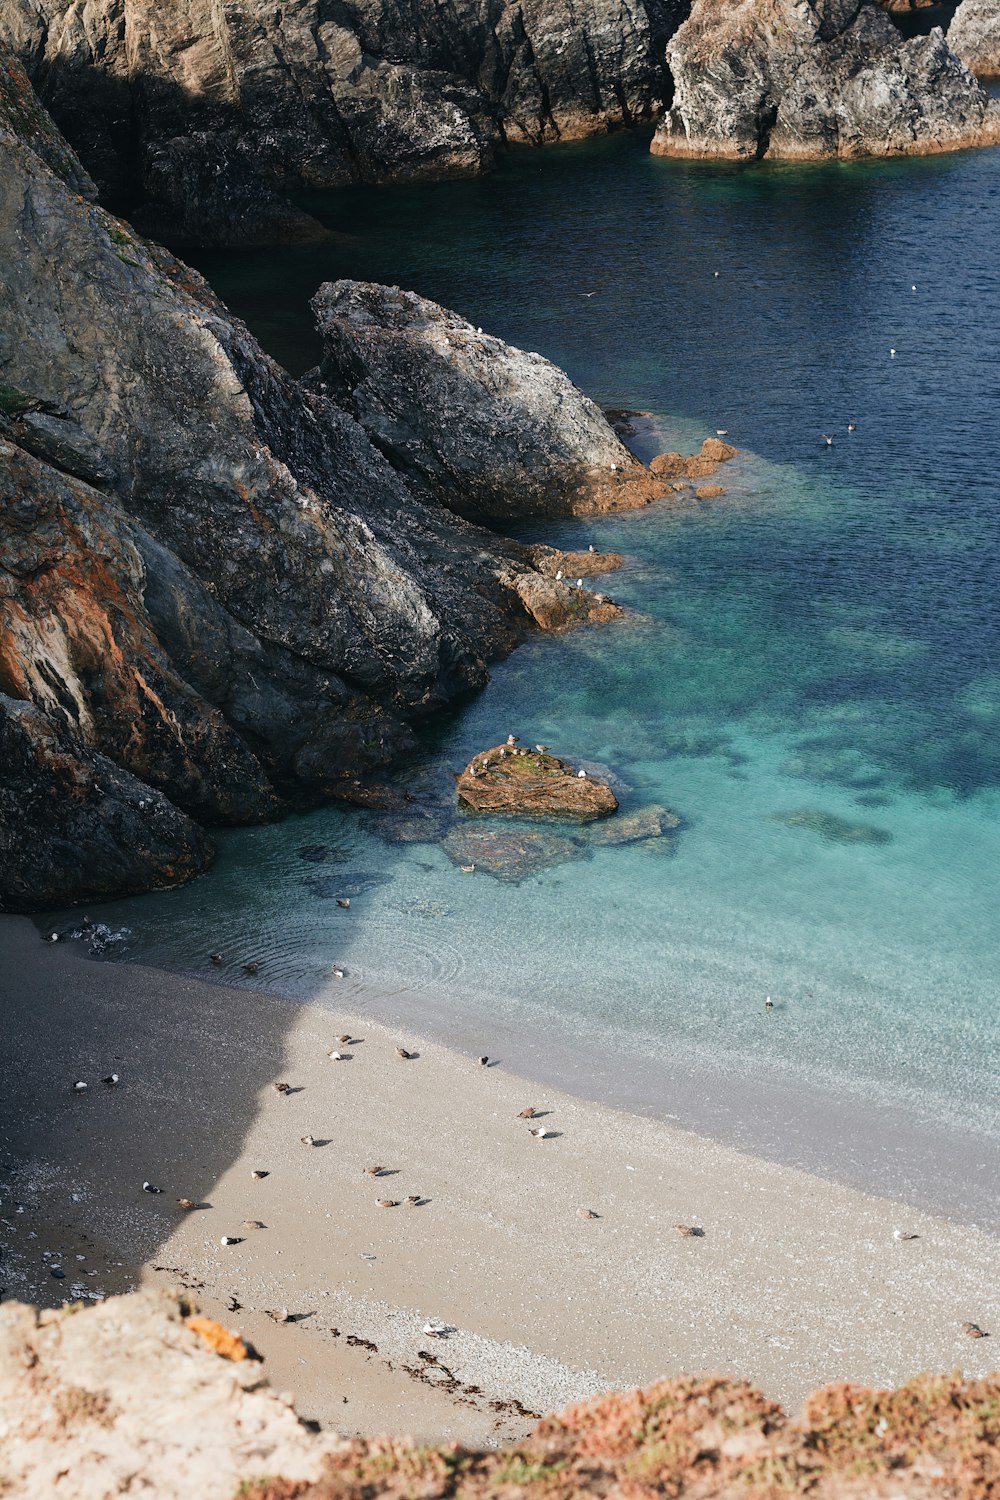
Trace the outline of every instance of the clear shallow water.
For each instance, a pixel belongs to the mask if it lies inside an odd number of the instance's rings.
[[[694,446],[719,427],[748,454],[720,474],[729,496],[595,522],[526,527],[521,536],[625,552],[626,568],[603,586],[638,613],[633,624],[526,643],[461,714],[433,730],[406,783],[446,792],[451,771],[511,730],[574,758],[605,762],[630,786],[625,807],[663,801],[685,818],[672,857],[645,848],[599,849],[515,886],[461,874],[435,844],[385,844],[363,814],[328,808],[276,827],[225,834],[217,871],[188,889],[93,910],[134,930],[136,956],[171,967],[203,967],[207,951],[260,960],[263,986],[377,1011],[557,1080],[860,1180],[988,1219],[996,1209],[1000,1043],[997,872],[1000,849],[1000,267],[996,255],[1000,152],[833,168],[716,167],[656,161],[625,138],[517,159],[492,180],[430,188],[342,194],[313,203],[337,231],[332,245],[201,261],[214,286],[292,370],[315,360],[306,301],[321,280],[349,274],[413,286],[514,342],[551,356],[602,403],[650,412],[635,441],[641,454]],[[322,864],[296,853],[318,843],[330,851]],[[938,1161],[934,1141],[956,1147]]]

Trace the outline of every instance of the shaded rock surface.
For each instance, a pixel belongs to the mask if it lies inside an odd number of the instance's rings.
[[[695,0],[690,16],[667,44],[667,59],[676,85],[672,105],[653,141],[653,152],[666,155],[811,159],[941,151],[1000,141],[1000,111],[949,47],[940,30],[905,41],[884,11],[868,0]]]
[[[618,810],[618,801],[608,783],[578,772],[573,766],[549,754],[504,745],[476,755],[457,779],[458,800],[476,812],[524,818],[563,819],[587,821],[608,816]]]
[[[83,171],[46,121],[18,65],[0,59],[0,258],[5,280],[0,306],[0,692],[34,703],[79,755],[100,753],[204,823],[250,823],[333,793],[363,805],[390,805],[369,780],[412,742],[411,721],[484,684],[488,660],[511,649],[525,628],[548,613],[533,603],[532,582],[545,594],[554,582],[535,570],[529,549],[467,524],[392,467],[352,416],[322,394],[304,389],[266,356],[198,276],[92,202]],[[91,872],[86,839],[71,859],[75,823],[66,822],[64,898],[105,888],[108,864],[102,855]],[[0,902],[23,901],[27,868],[0,866]],[[551,623],[564,626],[573,614],[563,603]],[[14,838],[5,845],[10,857],[27,846]]]
[[[432,301],[395,287],[345,280],[323,285],[312,304],[324,343],[323,359],[307,383],[351,412],[392,466],[425,494],[466,516],[504,519],[529,515],[578,515],[643,506],[667,492],[618,439],[599,407],[580,392],[563,372],[541,356],[509,346]]]
[[[257,0],[170,0],[0,0],[0,35],[25,62],[47,106],[112,205],[130,209],[150,234],[203,243],[248,243],[315,234],[320,227],[288,201],[287,189],[469,175],[487,169],[503,145],[572,139],[654,117],[670,90],[662,54],[665,40],[687,11],[685,0],[592,0],[582,8],[561,0],[462,0],[448,7],[394,0],[301,0],[280,7]]]
[[[133,892],[179,883],[206,868],[214,852],[210,837],[172,803],[101,754],[87,749],[32,704],[0,695],[0,897],[6,910],[27,911],[83,898]]]
[[[994,0],[961,0],[947,34],[949,47],[969,68],[973,73],[985,76],[1000,76],[1000,9]]]
[[[481,1500],[504,1493],[564,1500],[583,1495],[714,1499],[806,1494],[818,1500],[884,1500],[905,1494],[908,1500],[986,1500],[1000,1489],[1000,1377],[921,1376],[896,1391],[833,1384],[811,1395],[795,1419],[747,1383],[710,1376],[663,1380],[642,1390],[615,1392],[544,1419],[518,1446],[477,1452],[448,1445],[420,1448],[405,1438],[343,1439],[306,1430],[285,1400],[276,1396],[238,1338],[179,1298],[147,1291],[110,1299],[99,1306],[42,1312],[15,1302],[0,1307],[0,1466],[9,1500],[71,1493],[75,1500],[101,1500],[140,1489],[153,1500],[233,1500],[353,1500],[421,1496],[431,1500]]]

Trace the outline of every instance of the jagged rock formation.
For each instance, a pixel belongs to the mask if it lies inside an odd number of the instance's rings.
[[[503,1494],[559,1500],[588,1495],[703,1500],[809,1495],[817,1500],[904,1496],[909,1500],[986,1500],[1000,1489],[1000,1375],[964,1382],[959,1375],[919,1377],[897,1391],[874,1391],[841,1383],[808,1397],[802,1416],[794,1419],[748,1384],[715,1377],[666,1380],[639,1391],[613,1393],[543,1420],[518,1447],[477,1452],[450,1446],[418,1448],[405,1438],[346,1440],[306,1430],[286,1403],[272,1393],[239,1338],[198,1315],[180,1298],[142,1292],[91,1307],[42,1312],[16,1303],[0,1306],[0,1475],[7,1500],[72,1494],[73,1500],[99,1500],[140,1490],[152,1500],[312,1500],[376,1500],[419,1495],[428,1500],[481,1500]]]
[[[948,45],[975,74],[985,76],[1000,76],[1000,9],[994,0],[962,0],[948,30]]]
[[[423,492],[467,516],[493,518],[588,513],[640,507],[668,493],[621,443],[600,411],[548,360],[505,344],[435,303],[399,288],[344,280],[322,286],[312,303],[324,344],[323,360],[306,381],[350,411],[394,467]]]
[[[470,526],[437,502],[419,498],[349,415],[323,394],[306,390],[268,359],[200,278],[94,204],[85,174],[44,117],[17,65],[0,63],[0,261],[5,273],[0,315],[0,693],[34,704],[46,721],[31,719],[32,732],[88,767],[91,803],[110,774],[100,754],[174,804],[169,817],[151,790],[145,804],[127,777],[114,781],[111,797],[131,809],[71,855],[82,813],[77,807],[56,844],[65,868],[46,872],[37,901],[107,892],[116,858],[125,888],[189,874],[209,857],[210,843],[186,826],[182,813],[208,823],[240,823],[278,815],[295,802],[337,792],[357,797],[355,780],[385,765],[413,740],[409,721],[484,683],[487,660],[510,649],[531,619],[560,624],[586,618],[597,605],[583,589],[549,600],[562,586],[534,568],[531,550]],[[23,909],[32,901],[24,841],[12,839],[0,859],[0,903]],[[43,766],[31,794],[49,834],[61,802],[47,801]],[[145,805],[151,819],[145,843],[134,826]],[[10,816],[18,794],[8,789],[3,809]]]
[[[0,37],[23,59],[47,106],[112,205],[125,208],[147,232],[179,242],[226,243],[260,242],[317,232],[318,226],[283,197],[286,188],[436,178],[482,172],[504,144],[572,139],[655,116],[667,95],[662,45],[688,9],[688,0],[592,0],[583,8],[562,0],[463,0],[447,8],[422,0],[348,0],[335,7],[313,0],[277,6],[258,0],[172,0],[0,0]]]
[[[652,151],[662,155],[805,159],[942,151],[1000,141],[1000,111],[947,46],[941,31],[904,41],[886,14],[869,0],[696,0],[690,16],[667,45],[667,56],[676,87],[672,107],[653,139]]]

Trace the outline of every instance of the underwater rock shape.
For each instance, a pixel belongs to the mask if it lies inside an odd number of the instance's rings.
[[[948,46],[940,30],[905,41],[886,13],[868,0],[695,0],[690,16],[669,41],[666,54],[676,87],[672,104],[650,147],[660,155],[755,159],[765,157],[804,160],[947,151],[1000,141],[1000,110]]]
[[[772,814],[773,820],[793,828],[802,828],[816,833],[828,841],[845,845],[885,845],[892,841],[892,836],[890,832],[877,826],[862,822],[853,822],[838,815],[818,809],[802,809]]]
[[[453,827],[440,846],[458,867],[475,867],[476,872],[487,874],[506,882],[515,883],[557,865],[588,856],[581,843],[570,838],[547,831],[534,829],[514,829],[466,825]]]
[[[457,779],[458,800],[477,813],[523,818],[562,819],[584,822],[609,816],[618,810],[618,800],[607,783],[578,772],[573,766],[550,754],[504,745],[476,754]]]
[[[659,839],[679,828],[682,820],[679,816],[660,804],[652,804],[629,813],[620,814],[612,820],[600,824],[591,834],[591,843],[601,846],[617,846]]]

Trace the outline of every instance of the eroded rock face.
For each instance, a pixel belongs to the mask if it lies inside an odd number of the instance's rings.
[[[308,377],[308,384],[349,410],[390,463],[423,493],[469,517],[506,518],[534,515],[581,515],[645,505],[668,492],[618,440],[599,407],[580,392],[563,372],[541,356],[509,346],[432,301],[394,287],[345,280],[324,285],[312,301],[325,348],[321,366]]]
[[[686,12],[686,0],[593,0],[583,8],[558,0],[512,5],[502,0],[462,0],[445,8],[423,0],[349,0],[336,7],[314,0],[276,6],[261,0],[170,0],[0,0],[0,38],[22,57],[59,125],[113,204],[132,205],[147,232],[179,242],[255,243],[317,233],[319,226],[289,203],[285,188],[470,175],[488,168],[506,142],[534,144],[580,137],[652,117],[667,96],[662,44]]]
[[[1000,111],[948,47],[940,30],[905,42],[887,15],[870,0],[696,0],[689,18],[668,43],[667,55],[676,88],[672,106],[651,147],[656,154],[706,157],[813,159],[943,151],[1000,140]]]
[[[266,356],[199,277],[90,201],[85,176],[32,99],[23,72],[0,59],[0,254],[5,294],[0,300],[0,692],[35,703],[75,755],[104,755],[153,790],[208,824],[250,822],[278,815],[291,804],[333,793],[364,805],[381,805],[367,781],[412,742],[411,720],[485,683],[487,660],[511,649],[531,620],[546,622],[532,591],[561,587],[535,569],[531,550],[469,525],[442,504],[414,491],[347,412],[321,393],[305,390]],[[106,889],[106,859],[90,873],[69,819],[62,833],[64,898]],[[32,864],[10,864],[28,842],[9,841],[0,888],[24,892]],[[600,608],[584,590],[582,596],[579,619]],[[174,861],[174,873],[200,865]]]
[[[31,704],[0,695],[0,909],[25,912],[80,899],[135,892],[180,883],[206,868],[213,855],[212,841],[202,829],[164,797],[102,755],[87,749]]]
[[[577,771],[573,766],[547,753],[503,745],[474,756],[457,780],[457,791],[460,802],[479,813],[498,814],[520,818],[565,819],[583,822],[605,817],[617,811],[618,801],[608,783]]]
[[[1000,76],[1000,10],[994,0],[962,0],[948,30],[948,46],[975,74],[990,77]]]

